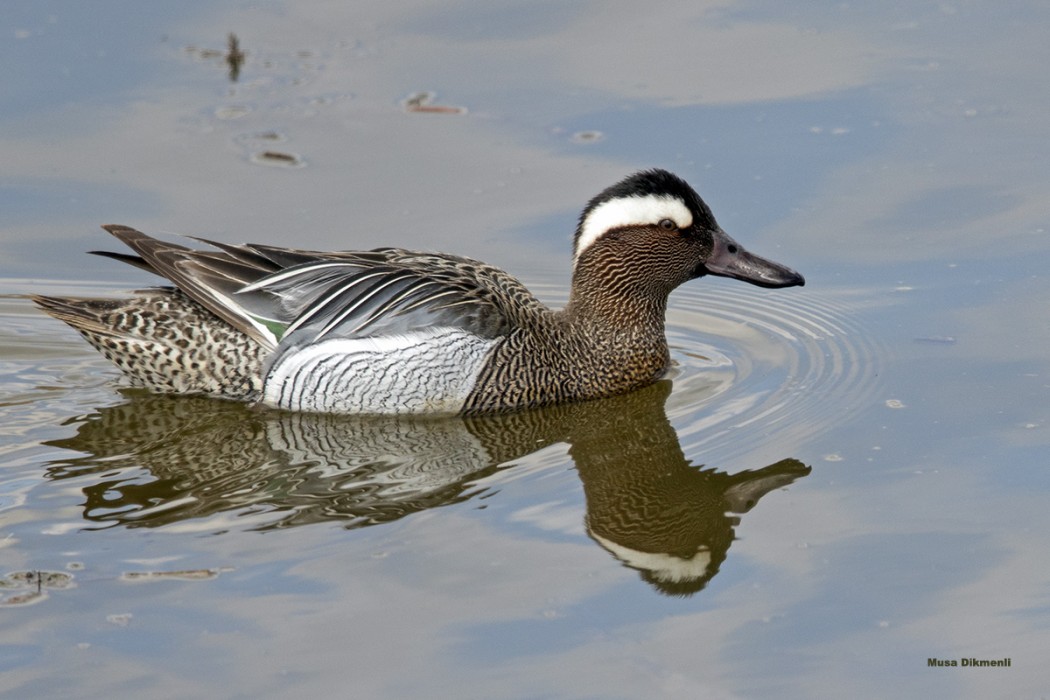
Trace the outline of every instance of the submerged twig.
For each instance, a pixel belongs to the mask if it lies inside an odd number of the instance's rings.
[[[228,48],[226,56],[226,62],[229,67],[229,77],[232,82],[236,82],[239,78],[240,71],[245,59],[245,53],[240,49],[238,37],[232,31],[228,36]]]

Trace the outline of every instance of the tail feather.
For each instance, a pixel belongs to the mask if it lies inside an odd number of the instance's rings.
[[[230,290],[243,285],[243,280],[262,276],[272,271],[272,264],[250,263],[250,251],[243,249],[241,255],[234,256],[195,251],[185,246],[154,238],[127,226],[110,224],[101,227],[129,247],[138,257],[125,255],[119,259],[165,277],[184,293],[206,309],[264,346],[272,349],[276,344],[276,336],[263,324],[259,323],[248,309],[233,301]]]
[[[53,297],[41,295],[30,295],[30,299],[49,315],[66,323],[82,333],[114,337],[121,335],[103,320],[103,314],[126,302],[125,300],[67,297]]]
[[[96,255],[120,261],[131,265],[147,272],[155,274],[161,274],[156,270],[147,262],[142,258],[138,256],[110,251],[89,251],[89,254]]]

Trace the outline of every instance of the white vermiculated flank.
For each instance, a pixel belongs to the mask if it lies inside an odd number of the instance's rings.
[[[600,204],[590,211],[583,222],[575,253],[574,260],[579,258],[583,251],[609,230],[626,226],[655,224],[664,219],[672,219],[680,229],[692,226],[693,218],[689,209],[679,198],[667,195],[650,194],[611,199]]]
[[[455,413],[459,411],[472,390],[489,350],[495,342],[456,328],[431,328],[410,333],[369,338],[334,338],[300,348],[294,348],[276,357],[266,376],[262,401],[265,405],[299,411],[366,414]]]

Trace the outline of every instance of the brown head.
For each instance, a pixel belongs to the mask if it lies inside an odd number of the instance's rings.
[[[669,172],[657,169],[639,172],[610,187],[592,199],[581,214],[574,240],[572,306],[590,306],[594,301],[609,307],[625,303],[655,303],[662,309],[670,292],[685,281],[710,274],[738,279],[760,286],[774,288],[804,285],[804,278],[792,269],[748,252],[719,227],[709,207],[685,181]]]

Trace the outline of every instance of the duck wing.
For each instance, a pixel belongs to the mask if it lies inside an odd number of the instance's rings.
[[[406,333],[426,327],[458,328],[484,338],[498,338],[526,322],[527,317],[548,311],[520,282],[498,268],[467,258],[384,247],[371,251],[338,253],[297,264],[261,278],[239,290],[237,297],[264,293],[279,300],[274,320],[284,324],[281,343],[312,343],[330,337],[353,338]]]
[[[519,282],[504,271],[478,261],[450,255],[387,248],[358,252],[318,252],[254,244],[234,245],[196,238],[217,250],[197,250],[151,237],[129,227],[112,225],[103,227],[137,254],[97,252],[163,276],[197,302],[270,350],[281,343],[308,344],[330,337],[362,337],[400,333],[426,327],[455,327],[488,338],[498,337],[525,323],[529,317],[547,312],[547,308]]]

